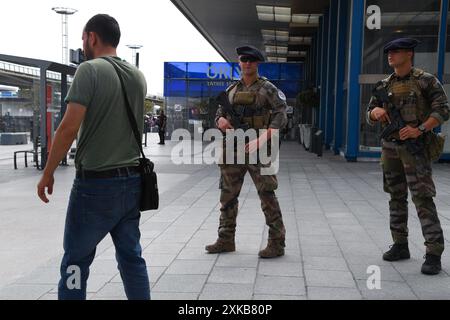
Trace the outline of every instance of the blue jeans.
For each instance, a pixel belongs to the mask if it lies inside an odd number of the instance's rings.
[[[140,195],[140,175],[133,176],[104,179],[75,179],[71,193],[67,213],[64,237],[64,254],[61,264],[61,277],[58,287],[58,299],[63,300],[71,299],[80,300],[86,299],[86,288],[89,275],[89,268],[95,256],[97,244],[110,232],[116,251],[116,259],[127,297],[134,300],[150,300],[150,289],[146,263],[141,254],[139,223],[140,219],[139,203]]]

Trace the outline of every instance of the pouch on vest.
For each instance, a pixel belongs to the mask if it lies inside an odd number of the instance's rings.
[[[437,161],[440,157],[443,151],[445,142],[445,136],[441,134],[442,133],[437,134],[432,131],[427,133],[426,140],[426,149],[428,156],[428,158],[432,161]]]
[[[234,95],[234,99],[233,104],[238,105],[251,105],[255,103],[256,98],[256,94],[253,92],[238,92]]]
[[[266,128],[264,124],[264,116],[260,115],[262,116],[254,116],[253,119],[253,128],[256,129],[264,129]]]
[[[416,93],[412,90],[409,95],[401,102],[400,112],[403,119],[407,124],[411,124],[416,125],[418,120],[417,115],[418,110],[417,109],[417,103],[418,101]]]

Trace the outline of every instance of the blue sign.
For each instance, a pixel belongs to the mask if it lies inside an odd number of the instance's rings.
[[[0,98],[17,98],[18,96],[17,97],[17,92],[9,91],[0,91]]]
[[[165,76],[164,85],[164,97],[211,97],[226,89],[234,81],[239,80],[241,76],[241,71],[238,63],[233,63],[221,62],[217,63],[203,62],[166,62],[164,65],[164,72]],[[279,89],[283,91],[288,98],[295,98],[302,89],[304,76],[304,67],[303,63],[262,63],[259,67],[259,74],[275,84]]]

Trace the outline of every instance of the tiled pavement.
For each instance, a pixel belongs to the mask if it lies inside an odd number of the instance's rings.
[[[248,176],[241,192],[236,244],[237,252],[210,256],[204,252],[204,246],[215,240],[218,220],[219,174],[217,166],[199,165],[176,166],[170,163],[170,143],[164,147],[151,145],[146,151],[156,161],[161,187],[161,208],[157,211],[142,214],[142,244],[151,282],[153,299],[270,299],[450,299],[450,254],[443,252],[443,273],[434,277],[422,275],[420,271],[424,253],[423,240],[415,208],[410,206],[410,240],[411,260],[395,263],[384,262],[380,256],[390,243],[388,222],[387,195],[382,191],[380,166],[376,163],[347,163],[343,159],[328,152],[321,159],[305,151],[295,141],[282,144],[278,195],[287,231],[287,248],[285,257],[271,260],[259,260],[256,252],[266,244],[267,232],[257,193]],[[0,162],[0,173],[4,177],[0,181],[1,209],[5,216],[0,224],[0,241],[4,242],[13,237],[16,241],[13,251],[5,245],[0,247],[0,262],[9,268],[3,277],[0,299],[55,299],[66,201],[74,167],[63,168],[57,177],[62,191],[53,198],[53,207],[45,207],[36,200],[32,200],[37,174],[30,168],[11,173],[11,165]],[[88,284],[88,299],[125,299],[124,291],[114,258],[114,248],[109,237],[99,245]],[[436,201],[445,235],[450,238],[450,164],[435,164],[434,171],[438,194]],[[367,268],[373,264],[381,268],[381,290],[367,288]],[[17,197],[7,197],[6,189],[9,194],[17,190],[27,190],[28,204]],[[21,213],[29,210],[43,213],[41,218],[19,218]],[[30,267],[26,268],[16,263],[20,259],[22,264],[29,259]]]

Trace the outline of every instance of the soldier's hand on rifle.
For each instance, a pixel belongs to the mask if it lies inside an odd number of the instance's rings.
[[[371,112],[371,119],[374,121],[378,121],[391,123],[389,116],[385,109],[379,107],[375,107]]]
[[[422,133],[421,132],[418,128],[414,128],[410,126],[406,126],[399,131],[400,137],[401,140],[414,139],[418,138]]]
[[[222,117],[220,117],[217,121],[217,127],[223,132],[224,132],[228,129],[234,129],[230,123],[226,118]]]

